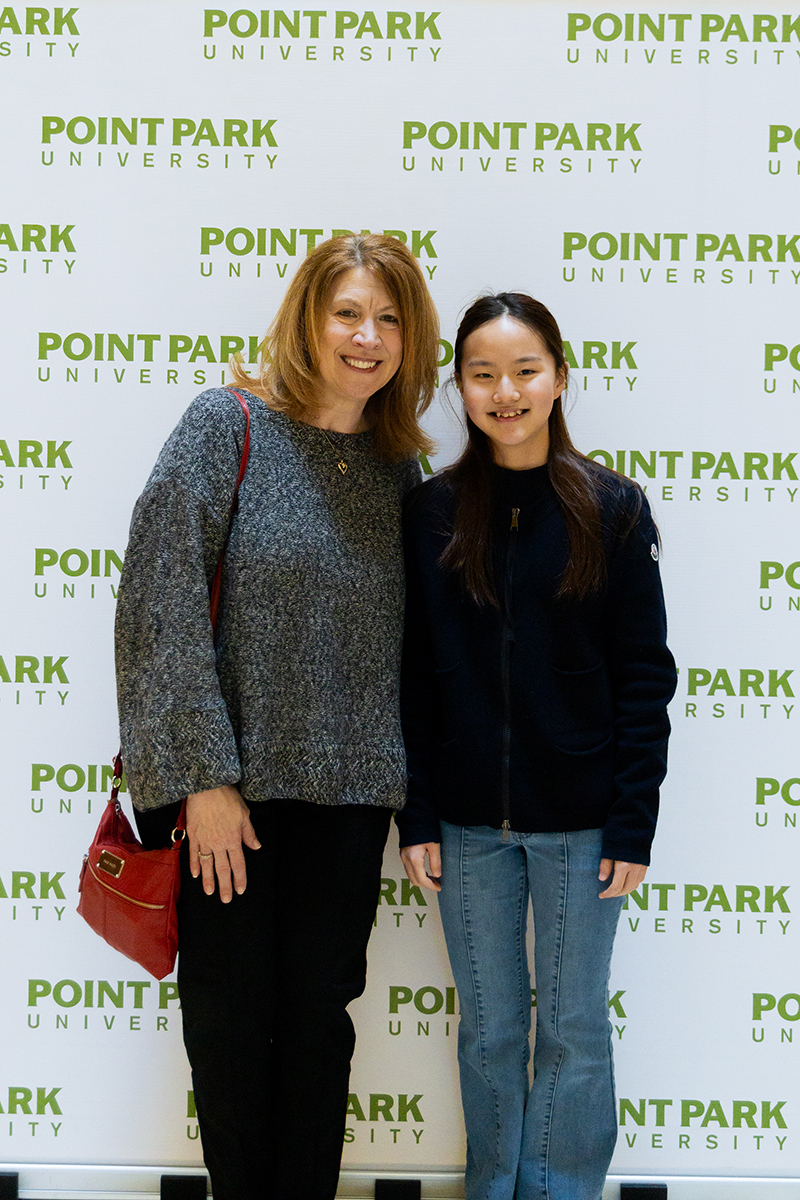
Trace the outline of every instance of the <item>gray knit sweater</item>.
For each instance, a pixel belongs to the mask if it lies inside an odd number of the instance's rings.
[[[195,398],[165,445],[135,510],[117,603],[116,646],[119,711],[124,762],[132,800],[139,810],[160,807],[187,794],[235,783],[248,803],[282,797],[328,804],[359,803],[401,808],[405,794],[405,759],[399,724],[398,678],[403,608],[400,516],[402,497],[420,479],[417,463],[388,464],[374,455],[372,434],[328,434],[336,453],[320,430],[269,410],[261,399],[247,395],[251,413],[251,451],[224,564],[216,651],[209,621],[209,585],[224,543],[245,430],[245,416],[229,390],[213,389]],[[340,455],[349,463],[346,476],[336,466]]]

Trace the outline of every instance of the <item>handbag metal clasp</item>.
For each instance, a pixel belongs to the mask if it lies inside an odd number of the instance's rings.
[[[125,864],[125,860],[105,849],[101,854],[98,861],[98,869],[103,871],[117,880],[120,876]]]

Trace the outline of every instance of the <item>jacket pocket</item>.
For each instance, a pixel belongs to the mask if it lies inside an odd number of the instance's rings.
[[[600,661],[587,668],[567,671],[552,667],[552,693],[545,720],[550,742],[559,750],[569,755],[588,755],[598,752],[608,745],[613,736],[613,712],[610,688],[604,660]]]

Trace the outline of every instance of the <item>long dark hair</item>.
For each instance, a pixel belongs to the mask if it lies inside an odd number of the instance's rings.
[[[616,477],[580,453],[571,442],[563,411],[562,399],[556,398],[548,422],[549,436],[548,475],[564,514],[571,552],[557,593],[564,598],[582,599],[599,590],[605,578],[605,560],[601,526],[599,490],[610,488]],[[460,574],[467,593],[480,605],[497,605],[491,566],[491,471],[494,460],[490,439],[467,417],[467,444],[459,459],[442,474],[455,499],[452,536],[441,556],[440,563]],[[566,391],[569,370],[557,321],[544,305],[524,293],[506,292],[481,297],[468,308],[459,326],[454,347],[454,374],[459,384],[465,341],[479,327],[506,314],[528,327],[542,339],[564,381],[563,396]]]

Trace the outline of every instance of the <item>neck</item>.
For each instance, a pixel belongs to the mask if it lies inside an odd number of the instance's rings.
[[[532,452],[524,447],[502,447],[500,454],[497,447],[493,446],[493,459],[496,464],[506,469],[520,471],[531,469],[545,465],[548,458],[547,450],[540,452]]]
[[[369,427],[364,415],[364,411],[367,401],[344,401],[332,402],[320,407],[316,414],[305,419],[307,423],[325,430],[346,433],[357,433],[366,431]]]

